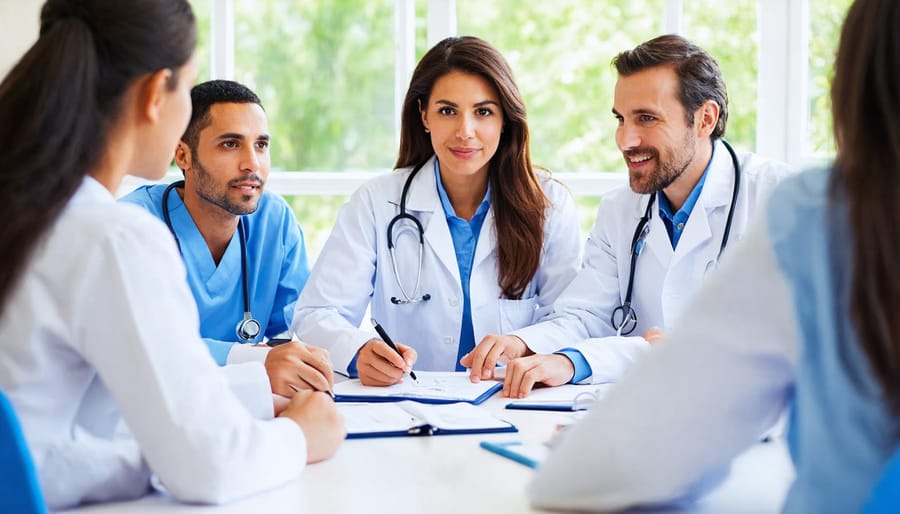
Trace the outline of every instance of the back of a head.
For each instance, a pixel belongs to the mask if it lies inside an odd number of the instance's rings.
[[[195,19],[187,0],[49,0],[42,8],[39,38],[0,84],[0,137],[5,142],[0,149],[0,215],[5,221],[0,227],[0,248],[4,249],[0,262],[0,310],[8,298],[33,249],[86,176],[104,156],[111,128],[118,120],[124,94],[134,81],[157,70],[169,68],[174,72],[192,57],[196,39]],[[177,73],[173,73],[171,88],[177,84]]]
[[[895,221],[900,217],[900,63],[900,3],[895,0],[856,0],[849,10],[842,29],[835,65],[831,97],[837,153],[831,191],[833,200],[846,205],[853,242],[852,258],[853,266],[849,303],[853,322],[874,374],[884,390],[886,399],[896,413],[900,413],[900,269],[900,229]]]
[[[708,52],[681,36],[670,34],[656,37],[641,44],[632,49],[621,52],[611,61],[620,76],[627,76],[648,69],[660,66],[671,66],[679,79],[679,92],[681,104],[685,108],[688,124],[693,124],[693,113],[707,100],[715,101],[719,107],[719,117],[718,122],[710,137],[716,139],[723,137],[726,129],[728,114],[728,100],[725,82],[717,62]]]
[[[255,104],[263,108],[262,104],[258,96],[249,88],[235,81],[219,79],[215,79],[195,85],[191,90],[192,111],[188,125],[181,139],[183,140],[195,155],[200,132],[212,122],[210,110],[213,105],[221,103]]]
[[[444,38],[425,54],[416,66],[402,107],[400,148],[396,168],[422,163],[433,154],[430,138],[425,132],[419,109],[426,107],[434,82],[451,71],[459,71],[481,76],[497,90],[504,115],[504,131],[501,137],[499,153],[509,146],[514,147],[517,154],[527,152],[528,134],[524,102],[516,84],[511,67],[499,51],[487,42],[479,38],[470,36]]]

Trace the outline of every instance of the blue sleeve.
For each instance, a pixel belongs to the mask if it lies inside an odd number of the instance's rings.
[[[222,366],[226,365],[228,356],[233,345],[238,343],[224,341],[208,338],[202,338],[212,356],[218,365]]]
[[[574,366],[575,370],[573,377],[568,383],[577,384],[584,380],[592,375],[592,370],[587,360],[579,350],[572,348],[564,348],[554,354],[564,355],[571,361]]]
[[[296,303],[310,273],[307,251],[302,228],[295,218],[291,210],[286,215],[289,219],[286,224],[285,243],[285,253],[272,310],[265,335],[271,338],[283,333],[290,329]]]
[[[347,367],[347,371],[349,378],[358,378],[358,371],[357,366],[358,352],[351,360]]]

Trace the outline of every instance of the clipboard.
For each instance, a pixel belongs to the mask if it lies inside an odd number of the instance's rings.
[[[482,403],[502,388],[502,382],[484,381],[474,384],[470,380],[467,372],[437,372],[419,371],[417,382],[406,376],[403,382],[387,387],[363,386],[358,378],[336,383],[334,387],[335,401],[340,402],[387,402],[410,401],[433,404],[444,404],[465,402],[477,405]]]
[[[537,468],[546,458],[550,450],[547,445],[538,443],[524,443],[519,441],[501,442],[481,441],[480,446],[485,449],[531,468]]]
[[[489,411],[469,403],[461,402],[450,404],[427,404],[411,401],[388,403],[341,403],[336,406],[343,416],[348,439],[358,439],[382,437],[453,435],[488,433],[519,432],[513,424],[496,417]]]

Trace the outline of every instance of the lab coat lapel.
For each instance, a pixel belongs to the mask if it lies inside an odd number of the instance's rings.
[[[720,142],[716,142],[715,153],[702,190],[688,220],[687,224],[676,249],[674,258],[676,262],[689,256],[700,247],[707,246],[715,251],[709,254],[709,258],[714,259],[718,250],[719,245],[712,241],[713,237],[712,223],[724,222],[724,216],[720,217],[713,213],[718,210],[726,209],[731,197],[733,173],[730,155],[725,147]]]
[[[474,257],[473,266],[473,270],[479,266],[484,260],[493,255],[497,244],[496,231],[494,227],[494,213],[491,206],[487,212],[479,234]]]
[[[658,205],[655,201],[650,222],[650,230],[647,236],[645,247],[638,259],[638,264],[643,259],[654,258],[658,261],[662,269],[667,268],[672,258],[673,254],[672,246],[665,227],[659,216]],[[647,203],[650,199],[649,195],[642,195],[635,214],[633,220],[630,225],[631,229],[627,234],[627,255],[630,260],[631,254],[631,243],[634,231],[645,211]]]

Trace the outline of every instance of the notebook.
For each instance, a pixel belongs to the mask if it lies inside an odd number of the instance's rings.
[[[614,384],[609,383],[596,385],[577,385],[571,384],[555,387],[549,387],[534,389],[526,398],[509,402],[506,406],[507,409],[566,411],[575,411],[586,410],[598,399],[604,396]]]
[[[489,411],[469,403],[433,404],[425,404],[413,401],[401,401],[392,403],[340,403],[336,405],[343,416],[348,439],[401,436],[470,434],[477,433],[518,432],[517,428],[510,423],[497,418]]]
[[[352,379],[335,384],[334,390],[336,402],[392,402],[410,400],[427,403],[445,403],[466,402],[478,405],[502,388],[502,382],[484,381],[474,384],[469,380],[468,372],[438,372],[416,371],[418,382],[407,376],[401,383],[385,387],[362,385],[359,379]]]

